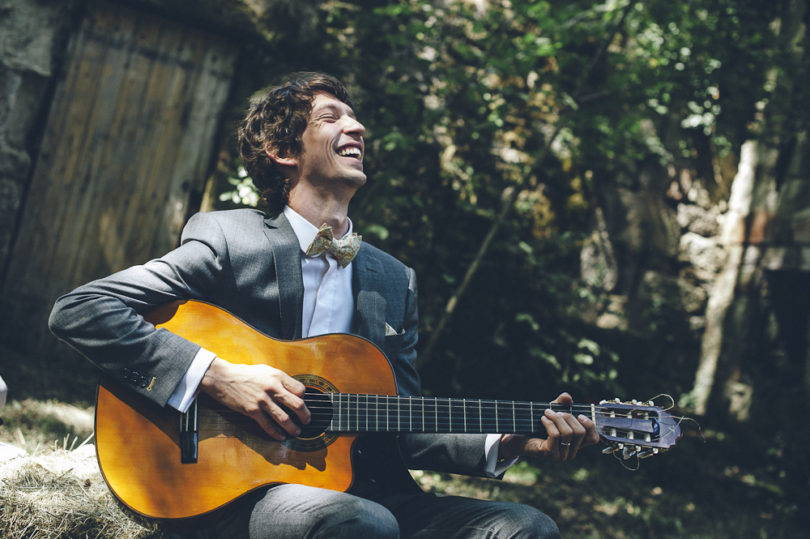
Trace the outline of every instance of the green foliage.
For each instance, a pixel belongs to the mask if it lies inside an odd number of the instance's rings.
[[[259,201],[259,193],[252,180],[248,175],[247,171],[240,165],[237,169],[235,177],[228,175],[226,179],[233,189],[221,192],[218,198],[220,202],[230,202],[237,205],[256,207]]]
[[[622,359],[630,348],[606,337],[584,321],[582,315],[601,302],[600,292],[579,280],[579,252],[592,227],[593,210],[624,173],[633,179],[639,163],[692,168],[713,179],[711,152],[729,151],[744,139],[754,117],[756,103],[768,97],[768,85],[750,83],[763,78],[768,68],[788,69],[771,24],[775,13],[753,0],[693,0],[686,2],[492,0],[488,2],[413,0],[323,1],[312,34],[321,37],[308,52],[307,65],[337,74],[353,87],[359,116],[367,128],[366,168],[370,182],[353,201],[352,216],[365,237],[416,268],[420,281],[422,337],[430,337],[454,288],[461,280],[508,193],[517,193],[510,214],[441,339],[440,352],[424,369],[424,386],[436,392],[543,395],[563,386],[596,397],[623,393],[622,383],[648,385],[642,370]],[[651,302],[636,318],[651,338],[642,342],[664,351],[666,332],[684,325],[672,307]],[[231,172],[226,199],[244,203],[248,191],[245,177]],[[686,384],[693,371],[673,366],[673,393]]]
[[[509,192],[517,194],[494,247],[489,251],[442,338],[439,354],[426,366],[424,384],[433,391],[546,392],[561,385],[592,395],[655,386],[664,378],[676,394],[691,382],[693,366],[677,356],[676,341],[690,330],[678,308],[653,295],[630,316],[639,340],[620,342],[587,324],[585,314],[607,299],[579,278],[579,251],[593,228],[594,210],[620,189],[647,192],[665,194],[672,179],[667,170],[690,170],[718,201],[729,188],[717,172],[716,158],[733,152],[759,125],[763,107],[785,116],[784,122],[799,122],[778,105],[783,86],[773,82],[788,72],[807,79],[780,27],[788,25],[789,1],[764,4],[755,0],[691,0],[683,2],[617,0],[589,1],[494,0],[483,2],[413,0],[323,1],[313,30],[306,65],[335,73],[353,86],[359,116],[368,129],[366,167],[370,181],[353,203],[352,216],[367,238],[415,267],[420,278],[422,335],[429,338]],[[649,356],[668,368],[666,378],[645,374]],[[657,171],[642,180],[642,167]],[[682,344],[691,354],[696,343]]]

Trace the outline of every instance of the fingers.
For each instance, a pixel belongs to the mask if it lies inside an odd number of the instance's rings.
[[[551,403],[556,403],[564,405],[569,405],[573,404],[573,399],[569,393],[563,392]]]
[[[206,373],[201,388],[215,399],[226,406],[251,418],[272,438],[281,441],[301,433],[300,425],[308,424],[312,417],[303,398],[306,388],[302,383],[280,370],[264,365],[253,365],[233,364],[216,357]]]
[[[583,446],[587,446],[596,444],[600,442],[600,437],[596,429],[596,425],[591,419],[584,415],[580,414],[577,418],[586,430],[586,435],[583,441]]]
[[[568,412],[556,412],[547,408],[541,421],[546,429],[548,436],[547,442],[550,459],[557,461],[565,461],[572,460],[589,438],[588,426],[582,422],[581,418],[576,418]],[[563,393],[553,402],[565,405],[573,402],[569,394]]]
[[[581,444],[577,436],[577,432],[566,416],[570,416],[570,414],[558,413],[548,409],[541,420],[547,432],[548,436],[547,440],[549,449],[549,455],[552,460],[559,461],[565,461],[569,460],[575,456]],[[583,435],[586,430],[580,426]],[[574,422],[578,423],[575,419]]]
[[[268,367],[269,370],[259,382],[262,386],[263,392],[258,401],[258,409],[251,415],[267,433],[277,439],[283,440],[290,436],[298,436],[301,432],[300,426],[310,423],[311,414],[302,397],[306,389],[304,385],[280,370]]]

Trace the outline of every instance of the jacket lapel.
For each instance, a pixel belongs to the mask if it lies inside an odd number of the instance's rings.
[[[382,348],[385,341],[385,324],[386,306],[385,293],[386,287],[382,265],[378,260],[369,254],[370,250],[361,248],[353,262],[353,283],[355,294],[355,314],[353,332],[367,338]]]
[[[303,285],[300,246],[293,230],[286,218],[282,213],[275,218],[265,218],[265,234],[270,243],[272,251],[276,274],[275,285],[278,289],[279,314],[281,322],[281,338],[288,339],[296,339],[301,338],[301,330],[303,295]]]

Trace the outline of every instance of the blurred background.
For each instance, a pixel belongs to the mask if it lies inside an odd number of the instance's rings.
[[[477,484],[434,474],[419,474],[427,489],[474,489],[473,494],[534,502],[558,520],[566,536],[799,536],[805,525],[810,477],[808,406],[810,391],[810,186],[808,6],[803,0],[567,1],[486,0],[314,1],[275,0],[6,0],[0,8],[0,371],[18,415],[3,434],[28,425],[20,402],[50,401],[88,407],[94,401],[95,369],[47,333],[46,318],[55,298],[82,283],[160,255],[177,244],[184,221],[197,211],[255,205],[257,196],[235,153],[235,127],[253,96],[291,70],[321,70],[338,76],[352,89],[357,117],[366,125],[368,185],[355,198],[350,215],[363,238],[417,269],[420,295],[420,369],[429,395],[548,400],[567,389],[579,402],[672,395],[676,414],[691,418],[679,446],[630,473],[594,448],[563,470],[532,462],[522,464],[511,482]]]

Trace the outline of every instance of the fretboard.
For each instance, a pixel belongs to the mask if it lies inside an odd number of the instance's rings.
[[[414,432],[437,433],[494,433],[505,432],[529,434],[546,432],[540,421],[546,409],[571,412],[573,408],[552,403],[519,401],[453,398],[413,397],[335,393],[308,396],[307,405],[314,415],[319,415],[323,419],[331,417],[326,430],[334,432]],[[580,409],[591,416],[592,409]]]

